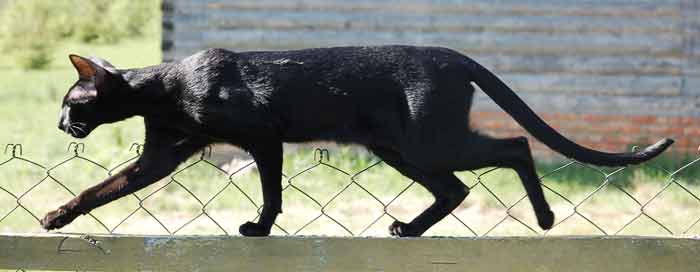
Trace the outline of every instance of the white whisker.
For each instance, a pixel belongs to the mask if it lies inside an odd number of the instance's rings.
[[[84,130],[85,129],[78,126],[73,126],[72,124],[71,129],[77,130],[83,133],[86,133],[86,131]]]

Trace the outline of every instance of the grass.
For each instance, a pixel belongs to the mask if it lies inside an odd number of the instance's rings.
[[[36,0],[4,0],[0,5],[0,49],[12,54],[4,54],[4,62],[10,61],[14,64],[26,69],[45,69],[55,60],[52,56],[57,44],[72,40],[93,44],[104,43],[114,43],[130,37],[158,34],[160,30],[160,0],[131,1],[125,0],[97,0],[88,2],[75,0],[52,1]]]
[[[152,36],[108,45],[86,45],[74,42],[65,42],[58,45],[49,69],[42,71],[27,71],[16,68],[5,58],[0,59],[0,119],[5,132],[0,135],[0,143],[23,143],[23,157],[34,160],[45,168],[15,159],[0,166],[0,187],[18,196],[30,191],[19,200],[34,215],[39,216],[70,199],[73,195],[55,181],[59,181],[75,194],[107,176],[108,171],[65,150],[73,140],[56,128],[61,98],[77,77],[67,59],[69,53],[101,56],[119,67],[137,67],[160,62],[159,37]],[[354,234],[386,236],[386,227],[394,220],[383,211],[401,220],[408,221],[431,203],[431,197],[424,189],[408,180],[360,148],[332,148],[330,160],[321,164],[314,158],[314,149],[304,148],[285,154],[284,211],[277,224],[292,234],[310,221],[298,234],[348,235],[333,220],[340,222]],[[643,210],[676,233],[682,233],[700,217],[700,202],[675,183],[665,189],[669,176],[668,170],[678,169],[692,158],[667,157],[643,166],[629,168],[611,175],[616,169],[601,169],[575,164],[548,174],[564,163],[538,165],[544,184],[567,198],[547,190],[546,194],[557,216],[558,226],[549,234],[603,234],[589,219],[610,235],[640,214],[640,205],[652,199]],[[233,167],[224,172],[195,157],[183,165],[175,175],[137,193],[142,205],[172,232],[192,219],[197,218],[177,232],[204,234],[222,233],[211,217],[229,234],[237,234],[238,225],[256,217],[256,206],[261,204],[258,176],[252,164],[239,172]],[[538,229],[521,185],[513,171],[484,169],[474,172],[463,172],[458,175],[473,191],[455,213],[432,228],[427,235],[474,235],[460,220],[479,235],[528,235],[542,232]],[[84,141],[86,152],[80,155],[110,169],[136,156],[127,149],[134,142],[142,142],[144,133],[140,118],[133,118],[124,122],[100,127]],[[139,198],[129,196],[91,213],[111,230],[134,211],[132,216],[116,228],[115,232],[156,234],[168,232],[139,205]],[[41,232],[35,218],[19,207],[0,223],[0,232]],[[622,234],[667,234],[665,230],[643,215],[622,230]],[[697,177],[700,166],[692,166],[676,175],[678,182],[696,195],[700,193]],[[71,232],[105,232],[91,216],[83,216],[62,231]],[[16,200],[0,190],[0,217],[16,208]],[[533,228],[529,229],[506,215],[506,209],[512,206],[510,214]],[[203,215],[202,206],[183,186],[206,204]],[[700,226],[695,226],[686,232],[698,235]],[[597,190],[606,177],[611,184]],[[236,186],[242,189],[255,204],[251,204]],[[274,233],[283,234],[284,230],[277,228]],[[620,190],[624,190],[640,203],[635,201]],[[574,210],[573,205],[585,201]]]

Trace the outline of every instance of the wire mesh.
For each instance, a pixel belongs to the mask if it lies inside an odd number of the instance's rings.
[[[516,176],[505,169],[494,168],[463,172],[459,175],[472,192],[460,207],[430,230],[426,235],[459,236],[547,235],[577,234],[614,235],[618,234],[692,236],[700,233],[700,200],[696,177],[685,175],[689,170],[699,167],[699,157],[674,170],[653,167],[662,176],[662,181],[637,182],[633,185],[620,183],[622,175],[636,175],[634,166],[611,169],[594,167],[574,161],[565,162],[541,176],[543,188],[557,216],[554,227],[544,232],[537,225],[523,189],[519,187]],[[246,160],[234,167],[224,167],[210,160],[211,148],[207,148],[197,157],[186,162],[168,177],[150,187],[90,212],[62,231],[84,233],[193,234],[214,234],[237,235],[237,225],[257,219],[262,209],[262,201],[255,163]],[[394,220],[409,221],[432,201],[430,195],[413,181],[404,178],[383,182],[384,176],[390,168],[377,159],[357,168],[349,169],[333,164],[327,150],[317,149],[307,162],[283,173],[283,212],[272,231],[277,235],[388,236],[387,226]],[[66,159],[52,164],[44,164],[24,156],[21,145],[12,144],[5,147],[6,159],[0,163],[0,173],[24,180],[0,179],[0,232],[23,232],[40,231],[38,223],[43,214],[75,196],[84,184],[95,183],[101,180],[76,182],[73,177],[82,177],[79,173],[92,171],[101,172],[108,176],[140,156],[141,144],[131,145],[129,158],[110,166],[100,164],[85,154],[85,145],[71,142]],[[591,178],[590,186],[564,186],[553,179],[558,175],[573,168]],[[514,184],[504,186],[504,181]]]

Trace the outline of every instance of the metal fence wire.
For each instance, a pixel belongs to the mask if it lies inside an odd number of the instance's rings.
[[[456,236],[561,235],[578,234],[611,235],[620,234],[694,236],[700,233],[700,188],[695,177],[684,175],[690,169],[699,167],[697,158],[674,170],[655,167],[661,178],[644,182],[646,177],[637,175],[637,167],[597,168],[571,160],[541,175],[542,184],[557,217],[553,229],[543,232],[537,225],[523,189],[514,174],[508,174],[508,170],[496,168],[462,172],[459,176],[472,192],[458,209],[430,230],[426,235]],[[215,234],[238,235],[238,225],[257,219],[262,208],[255,164],[250,160],[231,166],[222,166],[210,160],[211,148],[207,148],[197,157],[185,163],[168,177],[145,189],[95,210],[81,217],[61,231],[82,233],[197,234]],[[327,150],[318,149],[305,165],[298,165],[292,173],[283,173],[284,213],[279,216],[272,235],[388,236],[387,226],[394,220],[408,221],[433,201],[429,194],[409,179],[385,182],[382,175],[391,169],[376,159],[352,171],[333,164]],[[102,172],[105,177],[138,158],[142,146],[135,144],[131,146],[129,158],[110,166],[101,165],[87,155],[83,144],[70,143],[65,160],[47,165],[23,156],[22,145],[6,145],[5,157],[0,166],[0,199],[0,232],[24,232],[41,231],[38,222],[45,213],[56,208],[90,185],[99,182],[89,174]],[[588,185],[564,185],[552,178],[573,168],[586,174]],[[620,181],[625,174],[641,181],[631,185]]]

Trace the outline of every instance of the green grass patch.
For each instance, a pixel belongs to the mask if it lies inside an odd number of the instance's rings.
[[[159,35],[160,27],[160,0],[131,1],[125,0],[102,0],[86,1],[72,0],[54,1],[32,0],[7,0],[0,8],[0,47],[5,55],[3,62],[9,62],[23,69],[48,69],[55,59],[51,57],[59,43],[69,41],[76,41],[92,44],[111,44],[126,39],[151,35]]]

